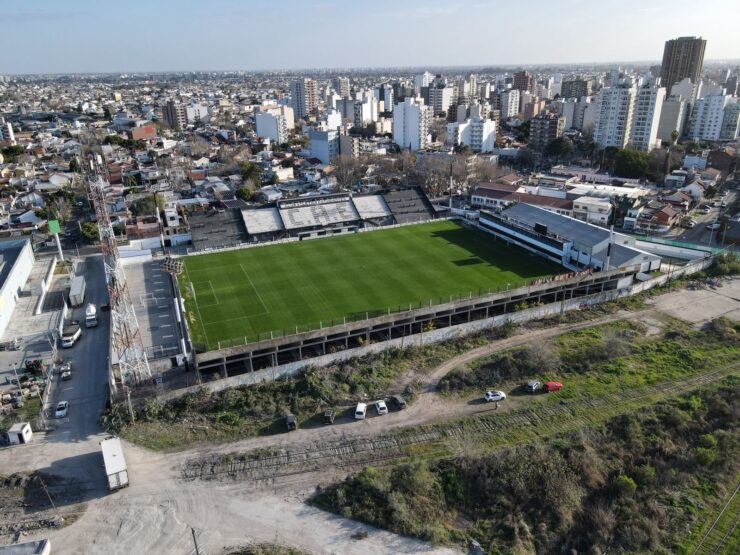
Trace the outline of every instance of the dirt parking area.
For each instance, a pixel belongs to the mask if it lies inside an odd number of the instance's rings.
[[[736,321],[740,319],[740,279],[727,279],[725,280],[717,280],[717,286],[706,286],[678,291],[653,298],[649,304],[655,309],[670,316],[686,321],[697,324],[722,316]]]

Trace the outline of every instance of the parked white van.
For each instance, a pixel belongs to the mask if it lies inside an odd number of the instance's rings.
[[[356,407],[355,414],[355,419],[365,419],[366,417],[367,405],[364,403],[358,403]]]

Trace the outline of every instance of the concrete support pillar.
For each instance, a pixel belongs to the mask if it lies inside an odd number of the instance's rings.
[[[221,359],[221,367],[220,374],[221,374],[223,378],[228,378],[229,376],[227,371],[225,359]]]

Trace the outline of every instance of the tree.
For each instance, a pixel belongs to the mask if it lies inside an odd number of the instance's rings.
[[[671,133],[671,145],[675,145],[679,136],[679,135],[678,131],[674,129]]]
[[[545,150],[545,154],[549,156],[554,156],[558,159],[569,156],[573,151],[573,144],[567,137],[561,137],[554,139],[547,144]]]
[[[49,215],[63,223],[69,220],[72,214],[72,207],[70,202],[65,197],[54,197],[51,201],[48,207],[48,211]]]
[[[262,177],[262,171],[261,167],[257,164],[250,162],[245,161],[240,163],[240,171],[242,179],[245,183],[249,181],[253,182],[257,186],[261,185]]]
[[[333,165],[335,169],[335,174],[338,182],[341,187],[350,188],[354,186],[356,181],[360,174],[360,162],[355,158],[348,155],[341,155],[334,160]]]
[[[70,161],[69,166],[69,170],[72,172],[76,173],[80,171],[79,163],[78,162],[76,158],[72,158]]]
[[[280,181],[279,176],[275,173],[273,173],[270,179],[270,183],[273,185],[277,185]]]
[[[86,222],[82,224],[81,236],[85,240],[91,242],[98,240],[99,237],[98,226],[96,223],[90,222]]]
[[[646,176],[650,167],[650,161],[647,153],[634,150],[625,149],[616,153],[614,160],[614,172],[616,176],[627,178],[642,178]]]
[[[154,197],[150,195],[144,197],[133,201],[130,207],[131,213],[135,216],[142,216],[155,215],[157,208],[157,203]]]
[[[250,201],[252,198],[252,193],[247,187],[241,187],[235,190],[235,197],[246,202]]]

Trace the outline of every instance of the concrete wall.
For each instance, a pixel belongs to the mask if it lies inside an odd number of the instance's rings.
[[[57,264],[57,258],[53,257],[49,263],[45,277],[41,283],[41,290],[40,294],[39,299],[35,308],[34,314],[38,315],[41,314],[46,295],[53,279],[54,272]]]
[[[34,257],[30,240],[23,240],[24,243],[14,262],[13,266],[2,285],[0,292],[0,337],[3,335],[11,318],[18,299],[18,293],[25,285],[32,270],[34,262]]]
[[[670,271],[660,276],[645,282],[636,282],[628,289],[620,289],[532,308],[487,319],[462,324],[342,351],[214,381],[208,382],[200,386],[194,386],[164,393],[158,397],[166,401],[203,388],[211,392],[217,392],[229,388],[268,382],[296,375],[307,366],[326,366],[334,363],[383,351],[390,348],[404,348],[412,345],[419,346],[451,339],[509,323],[522,323],[614,300],[621,297],[628,297],[658,286],[663,285],[672,279],[699,272],[711,266],[713,259],[707,258]]]
[[[227,378],[208,382],[202,385],[165,393],[160,399],[165,400],[179,397],[188,392],[194,391],[201,387],[213,392],[244,385],[253,385],[295,375],[308,366],[326,366],[334,363],[383,351],[394,347],[401,348],[414,345],[419,346],[451,339],[486,329],[503,325],[508,322],[519,323],[535,320],[591,305],[598,304],[616,299],[620,296],[620,291],[610,291],[590,296],[546,305],[482,320],[457,325],[422,333],[329,354]]]
[[[658,243],[636,240],[636,247],[644,251],[661,256],[667,256],[675,259],[692,260],[704,258],[711,254],[707,251]]]

